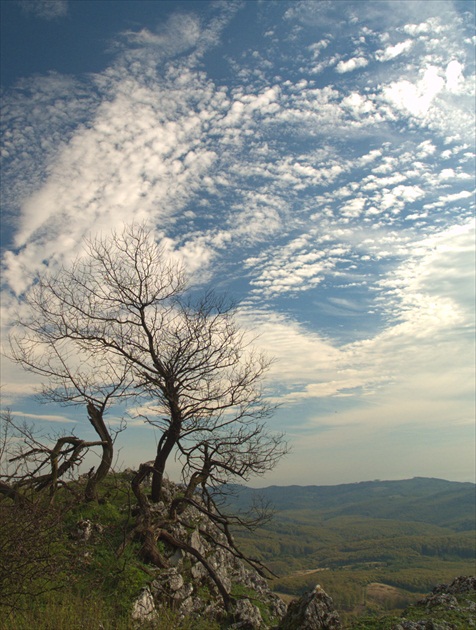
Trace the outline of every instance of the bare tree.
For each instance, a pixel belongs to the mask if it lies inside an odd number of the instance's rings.
[[[134,395],[141,415],[161,432],[153,466],[152,501],[160,500],[166,465],[172,453],[181,453],[185,458],[184,475],[197,479],[198,467],[208,480],[221,478],[217,471],[226,471],[225,477],[236,475],[241,478],[270,469],[286,450],[282,436],[270,437],[264,423],[272,410],[265,400],[260,385],[270,362],[254,351],[237,325],[233,307],[210,293],[196,300],[191,299],[182,268],[168,259],[145,226],[131,225],[118,232],[89,241],[82,256],[70,267],[39,277],[26,298],[31,314],[20,322],[12,343],[14,358],[27,368],[48,378],[44,394],[57,401],[69,403],[85,400],[98,411],[114,399]],[[95,428],[92,407],[88,406],[89,418]]]
[[[153,461],[140,466],[131,483],[139,508],[136,523],[117,553],[135,536],[142,540],[141,558],[160,567],[168,565],[156,541],[185,550],[204,565],[228,608],[231,599],[217,571],[199,551],[176,533],[190,530],[197,510],[214,522],[216,529],[204,527],[201,534],[264,574],[260,561],[244,557],[234,543],[231,528],[235,525],[255,526],[270,516],[266,506],[250,517],[228,514],[217,504],[216,495],[231,481],[247,481],[253,475],[261,475],[272,469],[287,449],[283,434],[272,434],[265,423],[273,410],[263,393],[263,381],[270,362],[254,349],[249,336],[238,326],[235,306],[211,293],[200,296],[186,283],[183,268],[172,261],[143,225],[132,225],[107,237],[88,240],[83,254],[70,266],[40,275],[24,298],[28,314],[20,317],[11,336],[12,357],[28,370],[43,377],[42,397],[66,405],[84,405],[99,439],[94,443],[104,449],[100,467],[90,479],[85,497],[94,498],[97,485],[111,465],[113,440],[103,418],[109,406],[128,404],[130,413],[142,418],[161,432]],[[3,494],[12,499],[10,488],[54,488],[61,476],[74,467],[91,445],[72,435],[60,437],[46,449],[30,440],[12,464],[30,461],[14,484],[9,483]],[[184,491],[169,497],[167,506],[152,510],[141,483],[152,474],[151,501],[166,500],[171,487],[164,482],[167,466],[174,455],[181,462]]]
[[[154,403],[154,409],[149,411],[148,420],[162,431],[155,458],[152,486],[152,499],[158,501],[166,462],[175,448],[185,456],[186,464],[183,469],[185,484],[189,473],[194,474],[190,461],[205,454],[205,450],[196,448],[197,444],[217,444],[221,436],[221,450],[226,450],[224,436],[228,436],[229,455],[238,442],[232,436],[247,435],[250,439],[246,446],[248,461],[254,460],[258,469],[258,461],[263,453],[253,448],[252,436],[258,431],[265,433],[264,421],[273,409],[263,398],[261,380],[268,366],[267,360],[250,349],[243,333],[237,326],[232,308],[212,294],[208,294],[195,303],[177,301],[167,320],[167,324],[159,333],[154,349],[155,356],[152,365],[138,370],[138,378],[143,390]],[[214,461],[214,468],[218,466],[218,455]],[[239,468],[235,468],[235,474],[239,474]],[[150,412],[155,411],[155,419]]]
[[[69,457],[56,472],[63,472],[78,465],[80,452],[84,456],[84,450],[97,446],[101,447],[102,453],[100,464],[89,476],[85,491],[85,499],[89,501],[97,498],[97,486],[104,479],[111,467],[114,455],[114,442],[117,435],[124,427],[122,423],[113,432],[106,424],[104,417],[108,407],[118,399],[124,397],[131,382],[127,368],[109,360],[108,356],[86,353],[74,340],[64,337],[46,319],[48,303],[41,301],[41,311],[37,302],[36,307],[30,312],[34,315],[11,335],[12,357],[27,370],[43,377],[44,381],[40,398],[65,405],[79,405],[86,408],[88,420],[100,440],[92,442],[87,442],[75,436],[60,436],[51,455],[52,475],[55,468],[54,463],[60,453],[64,453],[65,444],[70,445]],[[37,296],[36,288],[30,297],[33,305]],[[55,480],[51,480],[52,489],[55,485]]]
[[[9,410],[1,410],[0,415],[0,424],[2,431],[3,446],[0,450],[0,495],[13,499],[17,503],[23,505],[32,505],[30,488],[36,491],[48,489],[51,498],[50,503],[54,500],[57,488],[65,483],[64,478],[70,479],[75,476],[75,471],[83,463],[85,456],[93,447],[104,446],[103,440],[86,441],[73,434],[67,435],[43,435],[30,423],[16,421]],[[95,476],[92,471],[88,478],[85,495],[87,500],[95,498],[96,482]],[[105,462],[104,453],[98,471]],[[93,497],[87,494],[93,492]]]

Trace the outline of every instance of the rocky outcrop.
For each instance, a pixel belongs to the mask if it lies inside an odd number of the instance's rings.
[[[392,630],[451,630],[476,628],[476,577],[457,577],[449,584],[441,584],[435,587],[430,594],[406,610],[403,614],[402,621],[394,625]]]
[[[305,594],[301,598],[290,603],[287,613],[278,626],[278,630],[338,630],[342,627],[339,616],[334,607],[332,600],[318,584],[314,590]]]
[[[160,550],[159,561],[151,571],[154,577],[135,602],[131,614],[135,626],[139,628],[160,617],[162,608],[175,610],[178,617],[217,621],[231,630],[340,630],[342,625],[332,600],[320,586],[287,605],[271,591],[266,580],[260,573],[259,562],[247,562],[230,541],[230,532],[218,527],[219,521],[208,505],[199,504],[200,499],[182,501],[181,509],[174,512],[171,508],[177,501],[178,487],[168,483],[164,487],[164,501],[147,506],[147,527],[152,536],[152,544]],[[396,630],[476,630],[476,577],[461,577],[446,585],[439,585],[426,597],[407,609],[398,622],[394,616],[386,626]],[[89,527],[77,528],[86,530],[84,537],[88,538]]]
[[[155,605],[154,599],[149,588],[147,586],[141,593],[134,603],[131,616],[133,621],[139,625],[145,622],[149,622],[157,617],[157,613]]]
[[[441,584],[435,587],[430,595],[423,599],[419,603],[426,604],[434,595],[444,594],[463,595],[467,593],[475,594],[476,590],[476,577],[472,576],[466,577],[462,576],[456,578],[449,584]]]
[[[227,539],[219,528],[201,511],[189,504],[180,514],[180,518],[175,521],[168,519],[168,506],[164,501],[151,506],[154,521],[161,523],[161,528],[167,521],[167,536],[161,541],[161,551],[166,567],[154,569],[155,577],[134,604],[132,616],[139,628],[141,623],[160,615],[160,608],[165,607],[175,610],[181,618],[185,618],[191,615],[212,620],[226,620],[232,630],[263,630],[276,627],[286,612],[286,604],[271,591],[266,580],[255,570],[230,550]],[[228,606],[224,601],[222,589],[229,595]],[[175,545],[173,541],[180,541],[180,546]],[[169,487],[172,499],[174,491]]]

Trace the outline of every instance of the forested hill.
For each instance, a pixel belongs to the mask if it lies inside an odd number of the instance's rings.
[[[233,495],[229,500],[232,505],[244,510],[258,499],[269,501],[282,517],[289,511],[317,511],[321,518],[328,519],[341,516],[359,516],[380,519],[397,519],[401,521],[414,521],[437,525],[457,531],[467,531],[475,528],[476,503],[476,485],[472,483],[453,482],[434,478],[417,477],[412,479],[397,481],[372,481],[330,486],[271,486],[266,488],[256,489],[240,486],[233,486]]]

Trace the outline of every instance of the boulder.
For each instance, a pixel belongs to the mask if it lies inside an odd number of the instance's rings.
[[[150,590],[147,586],[135,601],[133,605],[131,617],[133,621],[138,623],[138,625],[156,618],[157,616],[154,599]]]
[[[318,584],[314,590],[307,593],[298,600],[291,602],[289,606],[286,614],[279,625],[277,630],[338,630],[342,627],[339,616],[334,607],[332,600]]]

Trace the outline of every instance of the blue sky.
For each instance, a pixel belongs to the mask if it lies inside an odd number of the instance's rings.
[[[254,484],[326,484],[422,476],[474,481],[474,355],[474,143],[474,3],[446,1],[186,2],[2,1],[2,335],[4,339],[32,273],[70,262],[80,250],[84,238],[133,221],[146,221],[173,255],[181,257],[194,284],[226,292],[239,302],[241,324],[259,334],[257,345],[276,359],[268,376],[268,389],[282,404],[270,425],[286,432],[294,450],[272,473]],[[2,358],[2,405],[45,429],[88,431],[80,411],[38,404],[32,397],[37,381]],[[120,463],[132,465],[153,458],[153,430],[133,421],[120,439]],[[111,409],[110,423],[119,420]]]

